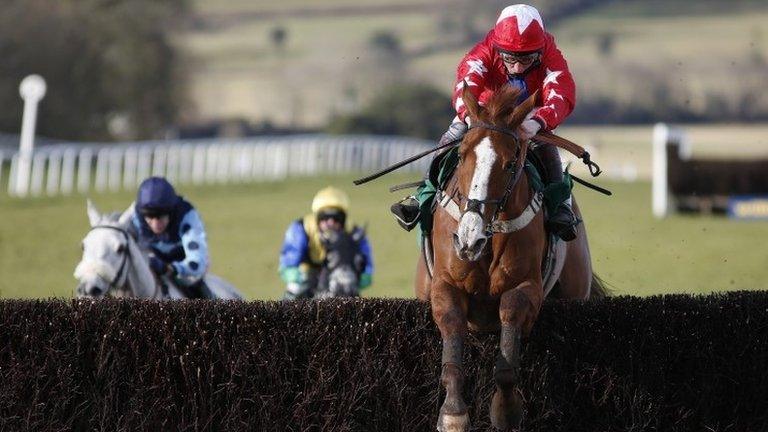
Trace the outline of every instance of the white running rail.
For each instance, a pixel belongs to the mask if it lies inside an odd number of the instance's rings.
[[[369,173],[388,166],[433,146],[431,141],[397,137],[361,136],[296,135],[292,136],[204,140],[139,142],[104,145],[70,143],[36,147],[34,151],[28,193],[22,196],[51,196],[104,191],[132,190],[145,178],[151,175],[163,176],[177,184],[217,184],[272,181],[293,177],[343,173]],[[3,189],[12,195],[19,189],[13,184],[19,164],[19,154],[0,151],[0,179],[9,178],[8,184]],[[431,158],[426,157],[400,170],[423,173]],[[10,165],[10,175],[3,177],[3,165]]]

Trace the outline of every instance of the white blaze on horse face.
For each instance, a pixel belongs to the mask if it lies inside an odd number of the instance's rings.
[[[475,147],[476,163],[468,195],[468,199],[483,200],[487,198],[489,181],[493,165],[497,157],[490,140],[487,136]],[[459,225],[457,234],[462,246],[469,249],[479,241],[486,238],[482,216],[474,212],[466,212],[462,215]],[[485,205],[481,205],[481,211],[484,210]]]

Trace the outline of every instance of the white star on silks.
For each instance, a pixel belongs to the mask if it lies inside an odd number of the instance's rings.
[[[561,99],[559,100],[564,100],[563,96],[562,96],[555,91],[557,90],[552,89],[549,94],[547,100],[551,100],[557,98]]]
[[[559,117],[554,105],[555,104],[551,104],[543,106],[540,108],[546,108],[551,110],[551,114],[555,117]]]
[[[458,90],[463,89],[465,82],[468,87],[476,86],[478,85],[466,77],[465,79],[461,81],[456,85],[456,89]]]
[[[551,70],[547,68],[546,70],[547,74],[542,84],[542,86],[543,86],[549,83],[559,84],[557,80],[557,79],[562,73],[562,71],[551,71]]]
[[[484,66],[482,60],[469,60],[465,63],[470,67],[468,74],[475,73],[482,77],[485,72],[487,72],[487,70]]]

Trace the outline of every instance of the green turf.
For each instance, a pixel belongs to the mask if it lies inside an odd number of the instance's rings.
[[[672,292],[702,293],[723,290],[768,288],[768,250],[762,246],[762,240],[768,236],[768,222],[741,222],[715,217],[673,217],[663,220],[653,220],[650,210],[650,185],[646,183],[600,183],[616,192],[610,199],[579,187],[577,193],[588,225],[595,270],[621,294],[645,295]],[[352,176],[248,185],[226,185],[195,188],[182,186],[178,189],[199,207],[208,230],[213,271],[235,283],[249,299],[277,299],[282,289],[276,273],[277,259],[284,229],[292,220],[307,212],[313,192],[331,183],[349,190],[353,204],[352,219],[368,224],[377,269],[373,287],[364,292],[364,296],[412,297],[412,275],[417,254],[415,234],[400,230],[386,211],[396,196],[386,190],[387,186],[414,177],[400,174],[358,188],[351,185]],[[88,230],[84,197],[50,198],[15,200],[3,195],[0,199],[0,296],[33,298],[70,295],[75,284],[72,272],[80,256],[79,242]],[[132,198],[130,193],[93,195],[94,200],[102,211],[124,209]]]

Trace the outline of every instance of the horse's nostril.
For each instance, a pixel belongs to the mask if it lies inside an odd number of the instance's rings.
[[[90,293],[88,293],[92,296],[99,296],[102,294],[102,290],[98,287],[97,286],[93,286],[90,290]]]

